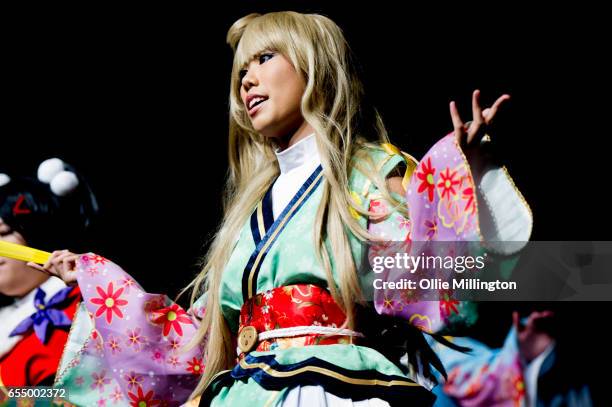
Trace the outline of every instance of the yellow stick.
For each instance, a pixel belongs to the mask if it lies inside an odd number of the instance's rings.
[[[0,257],[6,257],[24,261],[37,263],[42,265],[46,263],[51,255],[51,253],[35,249],[29,247],[0,240]]]

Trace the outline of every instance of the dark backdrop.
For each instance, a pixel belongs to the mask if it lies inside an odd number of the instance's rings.
[[[568,6],[536,7],[506,2],[494,9],[475,5],[449,8],[441,3],[419,7],[380,1],[363,4],[335,2],[251,2],[197,9],[142,8],[33,10],[7,15],[13,26],[7,32],[3,56],[1,168],[9,172],[34,173],[39,161],[56,155],[75,165],[89,178],[103,209],[97,231],[99,238],[90,247],[122,265],[150,290],[174,294],[193,277],[204,246],[220,220],[220,196],[227,166],[226,153],[228,90],[232,54],[224,39],[231,22],[248,12],[287,9],[325,13],[343,28],[363,70],[366,89],[385,118],[394,143],[417,157],[452,127],[447,102],[456,99],[466,121],[470,113],[470,94],[474,88],[482,89],[483,101],[489,105],[500,93],[509,92],[513,97],[499,117],[500,130],[494,135],[501,155],[533,209],[535,219],[534,240],[607,240],[608,145],[609,131],[607,127],[610,62],[604,60],[610,35],[601,11],[584,5],[579,9]],[[500,327],[498,338],[506,332]]]

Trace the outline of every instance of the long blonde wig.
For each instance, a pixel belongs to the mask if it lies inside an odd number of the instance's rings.
[[[208,250],[201,273],[187,288],[193,288],[191,300],[195,301],[203,292],[207,293],[205,316],[191,345],[199,344],[206,340],[205,372],[193,395],[200,395],[218,372],[234,367],[235,356],[232,335],[221,311],[219,290],[223,272],[231,254],[236,237],[256,206],[279,173],[273,142],[254,131],[240,96],[240,70],[263,51],[278,52],[287,58],[304,80],[305,90],[301,100],[301,109],[304,120],[314,128],[322,163],[324,178],[322,200],[316,216],[313,237],[319,258],[327,273],[328,289],[347,315],[346,327],[354,327],[354,306],[363,299],[349,240],[349,233],[361,240],[372,238],[351,214],[351,208],[364,216],[373,215],[354,203],[349,188],[349,175],[359,160],[359,171],[366,173],[388,202],[398,204],[390,195],[384,180],[373,170],[373,164],[364,151],[368,145],[373,147],[387,141],[387,134],[381,119],[376,111],[364,102],[362,84],[358,78],[348,45],[340,28],[330,19],[321,15],[290,12],[276,12],[263,15],[251,14],[236,21],[228,31],[227,41],[234,51],[230,96],[229,145],[229,172],[224,195],[224,218]],[[338,286],[332,276],[332,252],[334,266],[339,280]],[[327,239],[331,253],[325,243]]]

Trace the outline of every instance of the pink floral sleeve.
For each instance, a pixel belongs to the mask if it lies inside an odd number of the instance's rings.
[[[204,311],[202,307],[196,307],[188,312],[164,295],[147,293],[132,277],[115,264],[103,257],[95,254],[87,254],[80,257],[76,271],[83,298],[83,310],[88,316],[81,325],[87,325],[89,333],[81,349],[74,352],[70,361],[64,361],[63,384],[71,387],[72,401],[80,405],[98,405],[113,401],[113,405],[161,405],[180,405],[186,401],[196,386],[204,368],[202,345],[186,351],[184,346],[196,333],[198,322]]]
[[[430,242],[445,242],[444,247],[450,251],[456,250],[452,242],[480,241],[477,206],[474,183],[469,165],[457,143],[454,135],[450,134],[434,145],[422,159],[412,174],[406,187],[406,201],[409,213],[408,218],[396,213],[381,222],[370,221],[369,231],[387,241],[402,242],[404,244],[382,245],[374,245],[369,252],[370,261],[375,256],[394,255],[399,250],[403,250],[409,254],[418,255],[423,247]],[[472,303],[458,301],[449,296],[442,295],[438,300],[423,301],[415,297],[416,290],[395,290],[375,290],[374,295],[375,306],[378,313],[398,316],[408,321],[413,325],[428,333],[436,333],[447,327],[454,321],[469,323],[476,318]],[[371,199],[370,204],[370,211],[377,213],[386,213],[389,209],[383,199]],[[379,276],[386,281],[398,280],[405,271],[392,269]]]
[[[381,221],[369,221],[369,231],[387,242],[371,246],[368,254],[371,263],[374,256],[392,256],[400,250],[412,255],[417,255],[432,242],[446,242],[436,245],[445,249],[450,256],[469,253],[472,247],[469,242],[481,243],[484,239],[481,233],[479,219],[479,207],[474,180],[470,167],[453,134],[449,134],[433,146],[421,160],[408,180],[405,197],[409,214],[408,218],[395,213]],[[520,405],[525,396],[523,377],[514,334],[510,336],[502,350],[492,351],[472,340],[446,337],[455,345],[473,349],[470,354],[459,352],[448,347],[427,336],[428,341],[449,373],[448,379],[440,388],[457,403],[468,406],[496,404],[507,406]],[[456,323],[470,325],[478,318],[474,302],[454,300],[450,290],[446,296],[442,291],[436,300],[424,300],[415,296],[415,292],[408,289],[374,290],[374,305],[379,314],[392,315],[403,319],[424,332],[432,334],[443,332]],[[370,202],[370,211],[376,213],[388,213],[390,209],[385,200],[373,198]],[[403,271],[391,268],[378,277],[388,281],[397,281]]]

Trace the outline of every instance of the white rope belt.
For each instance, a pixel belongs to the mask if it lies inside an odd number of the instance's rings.
[[[276,338],[299,336],[311,334],[326,335],[338,335],[347,336],[364,337],[363,334],[352,330],[321,326],[295,326],[297,327],[281,328],[258,333],[258,340],[261,341]]]
[[[270,339],[278,338],[299,336],[311,334],[328,335],[338,335],[356,337],[363,337],[365,336],[361,333],[347,329],[343,329],[331,327],[317,326],[296,326],[298,327],[282,328],[258,333],[258,341],[262,341]],[[236,353],[239,357],[241,355],[241,351],[239,347],[236,347]]]

